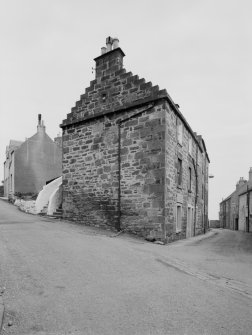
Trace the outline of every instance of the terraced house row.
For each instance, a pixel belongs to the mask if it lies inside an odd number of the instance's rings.
[[[252,232],[252,167],[251,167],[248,174],[248,180],[241,177],[237,183],[234,191],[220,203],[220,210],[219,215],[220,223],[220,227],[233,230],[238,230],[246,232]]]
[[[166,91],[125,70],[123,64],[124,53],[119,46],[117,38],[107,37],[106,47],[102,48],[102,54],[96,58],[95,77],[62,123],[63,139],[63,218],[80,221],[86,224],[106,227],[111,226],[119,230],[123,229],[144,236],[148,236],[166,242],[203,233],[208,227],[208,173],[209,159],[204,140],[193,131],[178,107]]]

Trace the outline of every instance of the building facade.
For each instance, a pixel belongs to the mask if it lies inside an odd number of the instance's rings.
[[[15,150],[24,142],[14,140],[10,140],[9,144],[6,148],[6,159],[4,163],[4,182],[3,180],[4,188],[4,195],[6,198],[10,194],[12,194],[13,186],[14,188],[14,175],[15,171],[14,166],[14,154]]]
[[[203,233],[208,227],[208,170],[209,160],[204,140],[193,131],[176,105],[166,91],[126,71],[123,67],[124,52],[118,46],[118,40],[109,38],[107,40],[107,48],[102,48],[102,55],[96,58],[95,78],[68,115],[61,125],[63,133],[63,217],[72,220],[77,220],[89,225],[108,226],[133,232],[143,236],[149,236],[166,242]]]
[[[252,232],[252,168],[250,168],[248,181],[241,177],[239,181],[236,185],[236,188],[234,192],[220,203],[220,213],[219,211],[220,227],[225,228],[233,230],[238,230],[248,232]]]
[[[13,198],[15,194],[19,193],[24,194],[30,193],[37,194],[48,181],[61,176],[62,170],[62,148],[56,143],[46,134],[45,127],[40,114],[37,129],[37,133],[23,142],[11,141],[6,151],[6,160],[4,163],[4,194],[6,197]]]

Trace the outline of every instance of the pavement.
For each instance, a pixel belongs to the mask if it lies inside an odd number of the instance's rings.
[[[251,315],[252,303],[252,265],[252,235],[243,233],[216,229],[199,236],[165,245],[157,245],[128,234],[116,234],[112,232],[62,221],[38,217],[21,212],[8,203],[0,201],[0,287],[6,287],[4,294],[5,312],[2,335],[84,335],[221,335],[251,335],[252,323]]]

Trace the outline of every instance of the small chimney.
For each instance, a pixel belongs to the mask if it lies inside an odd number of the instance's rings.
[[[38,120],[37,131],[40,132],[45,132],[44,120],[43,122],[42,120],[42,115],[40,114],[38,114]]]
[[[113,49],[115,49],[119,47],[119,40],[116,36],[114,39],[113,37]]]
[[[109,37],[106,38],[106,40],[107,52],[111,51],[112,49],[113,38],[109,36]]]

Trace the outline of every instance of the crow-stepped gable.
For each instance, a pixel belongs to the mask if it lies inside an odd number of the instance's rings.
[[[63,217],[79,221],[89,225],[108,226],[129,231],[166,242],[198,234],[206,230],[208,219],[207,213],[208,193],[208,166],[209,160],[204,141],[201,137],[194,133],[178,108],[166,91],[125,70],[123,66],[124,53],[119,46],[119,39],[108,37],[100,55],[94,59],[96,64],[95,77],[61,125],[63,132]]]

